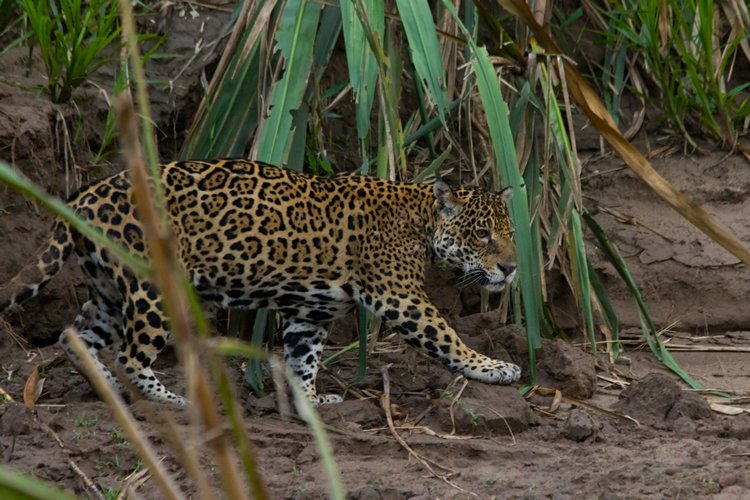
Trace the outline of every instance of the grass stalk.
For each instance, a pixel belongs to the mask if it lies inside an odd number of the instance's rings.
[[[119,121],[125,148],[125,156],[135,193],[135,201],[140,217],[145,237],[155,268],[155,282],[161,293],[178,347],[178,354],[187,380],[189,393],[197,411],[194,415],[199,419],[207,435],[211,436],[207,444],[214,452],[219,470],[223,478],[222,487],[229,498],[246,498],[246,491],[238,469],[229,437],[222,431],[223,421],[216,406],[208,375],[203,367],[190,318],[196,316],[200,325],[205,325],[200,309],[195,307],[196,301],[185,292],[191,288],[177,256],[175,242],[166,222],[163,194],[159,188],[159,171],[155,161],[156,157],[147,98],[143,68],[140,59],[131,11],[127,2],[123,1],[122,13],[123,21],[123,32],[127,41],[141,113],[147,156],[151,162],[150,176],[143,162],[134,112],[127,99],[120,100]],[[236,415],[232,396],[224,389],[225,404],[234,418],[230,419],[235,436],[245,431]],[[257,476],[253,474],[250,478],[254,496],[264,499],[268,495]],[[248,464],[253,463],[248,439],[240,440],[243,463]],[[215,379],[224,379],[214,360]]]
[[[343,492],[340,475],[334,460],[331,446],[319,417],[304,394],[295,375],[284,366],[283,374],[292,390],[295,404],[301,418],[309,427],[313,435],[318,452],[321,458],[329,485],[329,494],[331,498],[343,499]],[[212,341],[210,345],[216,352],[226,356],[256,357],[270,362],[272,366],[278,367],[284,365],[277,359],[269,355],[252,344],[235,339],[219,338]]]
[[[513,197],[508,203],[509,211],[516,230],[515,239],[518,270],[529,347],[530,375],[533,384],[536,376],[535,366],[535,349],[541,346],[541,287],[539,261],[535,256],[539,255],[539,249],[532,234],[532,224],[529,214],[529,206],[525,183],[518,166],[512,132],[510,128],[508,107],[503,98],[500,90],[499,81],[491,63],[486,48],[477,46],[464,26],[451,3],[446,0],[442,3],[452,15],[466,36],[472,51],[472,65],[488,125],[495,162],[502,180],[513,189]]]
[[[173,238],[164,220],[152,187],[156,183],[149,175],[141,156],[135,114],[128,97],[119,97],[118,102],[118,118],[127,166],[129,170],[135,196],[135,202],[144,234],[154,266],[154,280],[161,294],[167,315],[170,319],[171,331],[178,346],[178,353],[188,384],[188,391],[204,429],[210,437],[208,444],[213,450],[218,461],[218,468],[223,478],[222,485],[226,494],[231,498],[246,498],[244,485],[241,480],[226,436],[221,430],[223,425],[217,410],[207,374],[202,367],[190,318],[192,314],[185,291],[189,286],[176,253]],[[136,88],[145,87],[142,80],[136,80]]]

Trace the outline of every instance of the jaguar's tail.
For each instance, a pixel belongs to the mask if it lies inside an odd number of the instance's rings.
[[[66,259],[70,256],[74,246],[74,238],[70,227],[66,222],[58,221],[53,226],[52,234],[43,248],[38,252],[36,261],[28,264],[6,284],[0,286],[0,313],[4,312],[13,308],[36,296],[39,292],[62,268]]]

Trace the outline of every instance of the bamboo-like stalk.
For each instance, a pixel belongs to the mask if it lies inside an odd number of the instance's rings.
[[[176,245],[166,222],[163,202],[164,198],[158,182],[160,172],[155,162],[156,154],[142,64],[139,54],[132,15],[132,7],[127,1],[121,0],[123,34],[127,42],[143,124],[147,156],[151,165],[151,176],[147,170],[138,138],[138,127],[133,108],[128,95],[117,99],[118,119],[126,164],[129,170],[137,209],[147,245],[154,264],[154,281],[161,294],[178,347],[178,354],[186,377],[189,394],[194,401],[197,414],[209,438],[208,445],[213,450],[218,461],[218,468],[223,477],[222,485],[227,496],[238,499],[247,498],[245,486],[241,480],[229,439],[223,431],[223,424],[215,403],[208,376],[200,361],[191,322],[190,302],[186,293],[189,286],[176,252]]]
[[[162,296],[167,314],[170,319],[171,331],[178,346],[178,353],[187,381],[188,391],[209,437],[208,444],[216,454],[220,471],[224,477],[223,486],[229,498],[247,498],[229,443],[223,431],[223,426],[215,404],[207,374],[201,365],[190,319],[191,313],[185,290],[187,283],[175,251],[175,246],[171,233],[163,220],[152,190],[152,184],[141,156],[135,114],[127,96],[121,96],[116,103],[124,154],[131,178],[139,217],[154,266],[154,280]]]

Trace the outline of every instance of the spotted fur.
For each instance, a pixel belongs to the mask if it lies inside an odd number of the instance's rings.
[[[451,189],[445,184],[408,184],[352,175],[322,178],[245,160],[222,160],[213,162],[174,162],[162,167],[161,180],[165,190],[168,215],[182,261],[201,298],[227,308],[271,308],[279,311],[283,322],[284,359],[300,381],[309,399],[316,404],[342,401],[338,395],[316,395],[315,381],[328,323],[361,304],[380,317],[407,342],[466,377],[488,383],[509,383],[517,380],[521,371],[516,365],[488,358],[467,347],[432,305],[424,290],[424,267],[431,254],[466,273],[468,277],[495,291],[504,288],[515,276],[515,256],[511,228],[505,204],[511,191],[495,194],[464,188]],[[117,388],[123,390],[119,381],[96,356],[98,351],[113,344],[117,347],[116,366],[148,399],[184,404],[185,400],[162,386],[151,367],[169,339],[169,324],[164,315],[159,293],[153,283],[138,277],[101,248],[59,220],[36,262],[27,266],[0,291],[0,313],[30,299],[61,269],[66,258],[74,251],[89,281],[90,296],[73,323],[97,361],[98,370]],[[133,203],[133,190],[125,172],[91,183],[69,198],[70,207],[137,255],[146,258],[147,249]],[[67,329],[60,340],[74,366],[81,364],[67,344]]]

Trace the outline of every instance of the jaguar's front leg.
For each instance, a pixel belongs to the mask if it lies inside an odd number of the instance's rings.
[[[388,296],[372,297],[366,301],[373,312],[384,318],[387,325],[399,333],[408,344],[420,348],[432,357],[440,361],[451,371],[461,373],[468,378],[486,383],[497,384],[508,384],[518,380],[521,373],[520,367],[515,364],[490,358],[475,351],[464,344],[455,332],[440,315],[424,293],[411,291],[411,293],[392,294]]]
[[[282,320],[284,355],[285,363],[296,377],[309,402],[315,406],[326,404],[340,403],[344,400],[340,395],[332,394],[318,395],[316,389],[316,378],[325,339],[327,335],[326,327],[296,317],[282,314]]]

